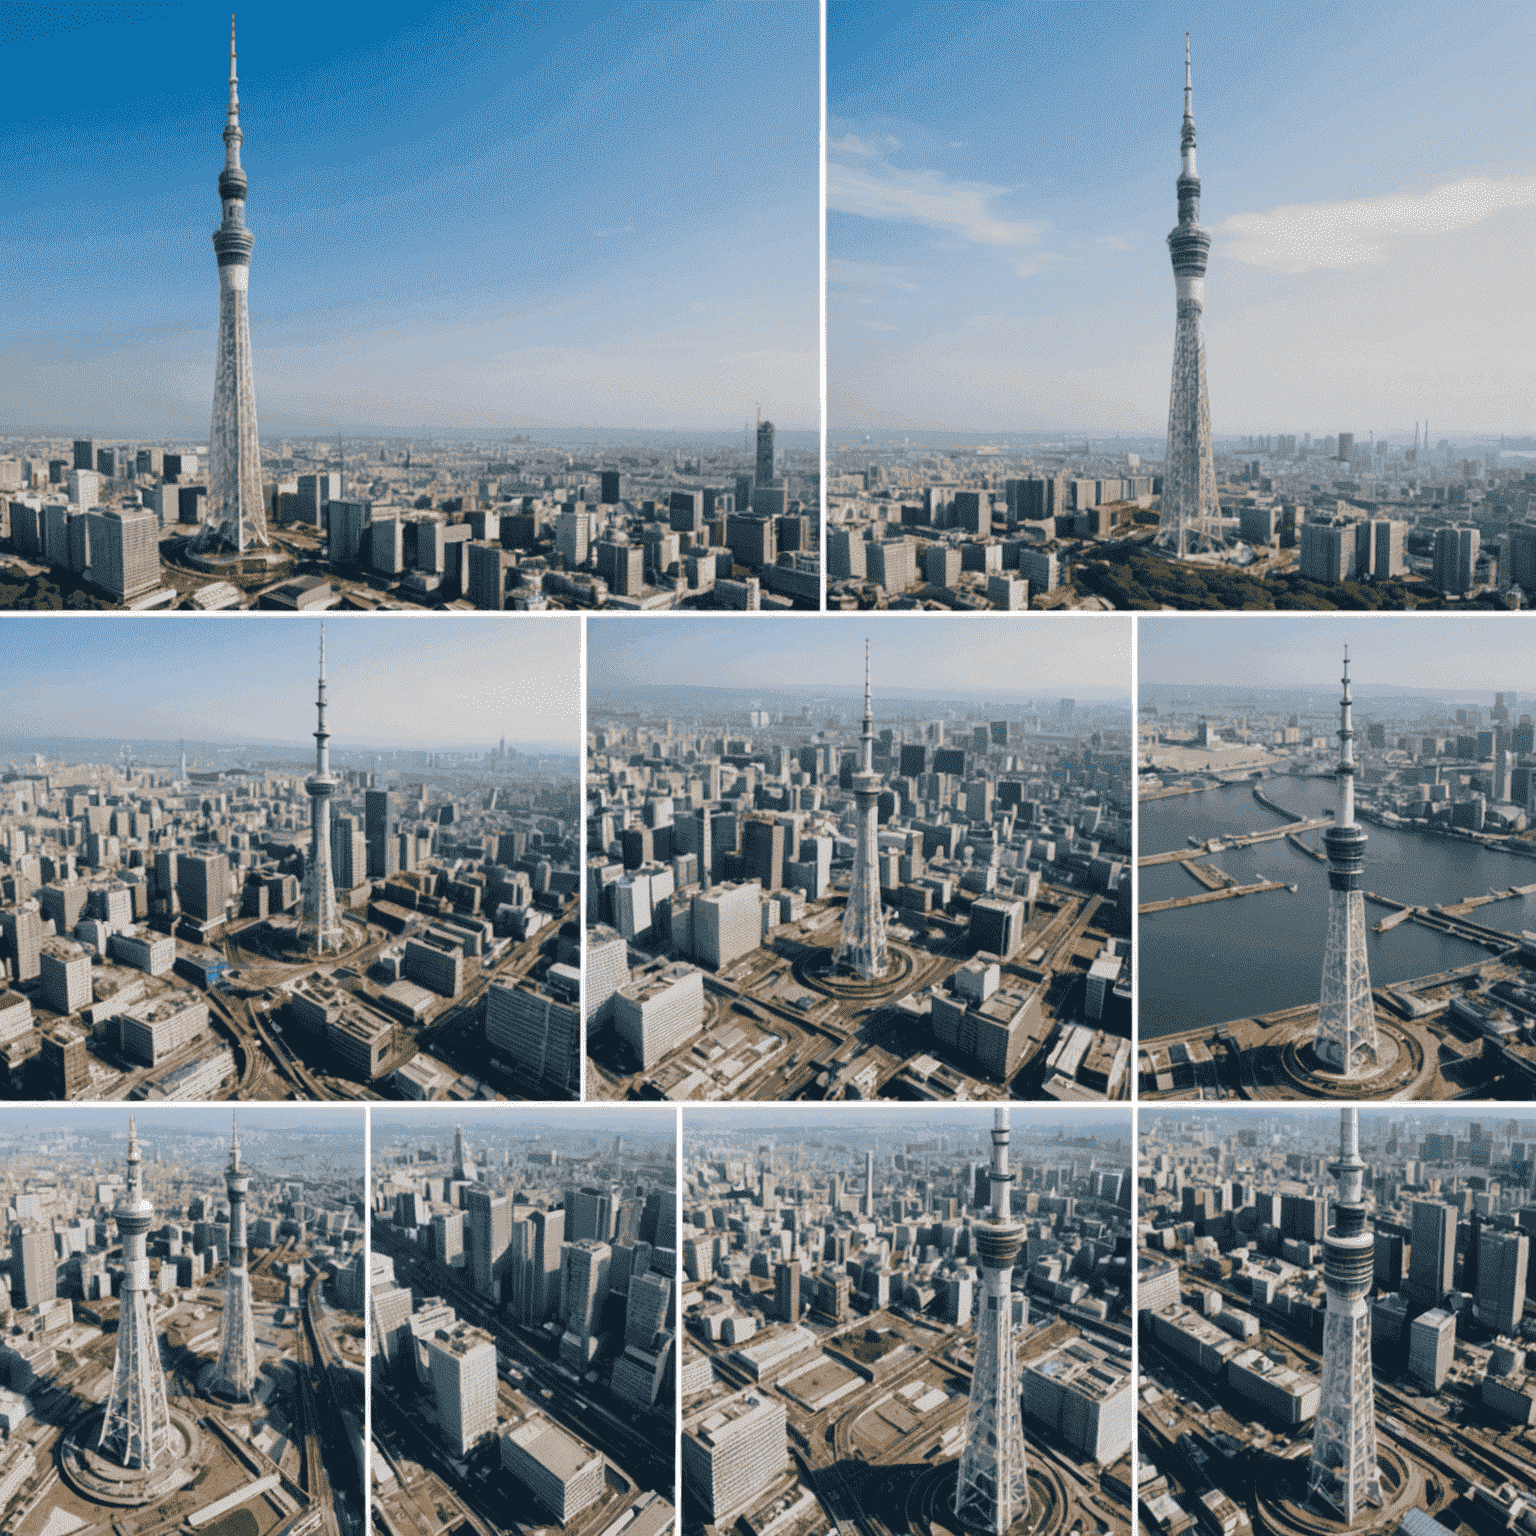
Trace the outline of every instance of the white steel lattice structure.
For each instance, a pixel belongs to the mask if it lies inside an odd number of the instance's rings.
[[[304,783],[311,802],[311,843],[304,876],[299,934],[302,943],[319,951],[341,949],[343,932],[332,876],[329,800],[337,784],[329,769],[328,748],[329,733],[326,728],[325,653],[324,626],[322,622],[317,704],[316,761],[315,771]]]
[[[225,1281],[225,1294],[218,1359],[215,1374],[215,1389],[232,1398],[249,1401],[254,1390],[256,1371],[250,1280],[247,1265],[245,1208],[250,1179],[241,1169],[237,1125],[232,1125],[230,1157],[224,1178],[230,1205],[229,1253]]]
[[[1325,1069],[1349,1078],[1365,1074],[1378,1060],[1379,1044],[1366,947],[1363,884],[1363,857],[1367,836],[1355,823],[1353,742],[1347,648],[1342,681],[1338,810],[1335,822],[1323,836],[1329,860],[1328,910],[1315,1053]]]
[[[989,1183],[991,1219],[973,1227],[973,1240],[983,1270],[983,1290],[977,1314],[975,1360],[968,1411],[966,1443],[959,1462],[954,1512],[964,1529],[989,1536],[1000,1536],[1029,1511],[1029,1490],[1010,1296],[1013,1268],[1023,1243],[1023,1229],[1011,1219],[1012,1176],[1008,1162],[1009,1110],[995,1110]]]
[[[1374,1387],[1371,1364],[1371,1318],[1368,1294],[1373,1281],[1374,1233],[1366,1227],[1363,1185],[1365,1165],[1358,1153],[1358,1110],[1351,1106],[1341,1110],[1340,1159],[1329,1167],[1338,1183],[1333,1225],[1326,1231],[1324,1275],[1327,1296],[1323,1344],[1321,1391],[1308,1476],[1308,1496],[1327,1506],[1349,1525],[1364,1506],[1382,1504],[1374,1413]]]
[[[254,545],[268,546],[254,394],[248,300],[248,283],[254,236],[243,221],[248,182],[240,163],[241,129],[239,125],[234,23],[232,17],[227,122],[222,135],[226,146],[226,165],[218,180],[223,212],[221,227],[213,235],[220,280],[220,315],[209,455],[208,517],[194,544],[199,549],[231,548],[241,552]]]
[[[866,685],[859,768],[853,777],[858,822],[854,860],[838,958],[839,963],[852,969],[867,981],[885,976],[889,963],[878,866],[878,803],[882,781],[873,769],[873,736],[869,648],[866,640]]]
[[[134,1117],[130,1116],[126,1188],[113,1213],[122,1240],[124,1265],[114,1377],[98,1443],[101,1453],[125,1468],[151,1470],[169,1454],[171,1430],[164,1375],[151,1316],[152,1293],[145,1239],[156,1212],[142,1190],[140,1153]]]
[[[1178,225],[1167,237],[1176,282],[1177,319],[1160,521],[1156,546],[1178,557],[1220,549],[1223,543],[1215,476],[1202,323],[1205,276],[1211,237],[1199,224],[1200,181],[1196,169],[1196,132],[1192,109],[1192,81],[1188,37],[1186,33],[1186,71],[1181,148],[1181,172],[1177,181]]]

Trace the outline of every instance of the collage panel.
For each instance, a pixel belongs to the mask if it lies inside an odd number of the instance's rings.
[[[1147,1107],[1140,1112],[1137,1310],[1141,1381],[1137,1463],[1145,1525],[1162,1533],[1196,1524],[1285,1536],[1344,1531],[1466,1533],[1518,1526],[1531,1466],[1528,1439],[1536,1388],[1525,1368],[1534,1325],[1529,1319],[1534,1122],[1479,1108],[1311,1104]]]
[[[1269,5],[1258,78],[1252,32],[1229,6],[976,0],[958,7],[827,0],[826,336],[829,607],[869,609],[1497,610],[1525,605],[1536,570],[1531,511],[1536,310],[1522,297],[1532,219],[1529,103],[1513,59],[1530,54],[1536,26],[1528,9],[1474,2],[1451,14],[1417,2],[1398,12],[1404,40],[1384,48],[1375,14],[1355,9],[1328,22],[1296,0]],[[1423,102],[1476,94],[1477,118],[1423,110]],[[1084,81],[1114,110],[1083,110]]]
[[[1147,617],[1138,622],[1139,1080],[1144,1098],[1528,1100],[1536,1083],[1532,932],[1536,885],[1532,713],[1520,703],[1521,665],[1530,658],[1505,617],[1289,616],[1262,619]]]
[[[677,1114],[669,1107],[471,1107],[380,1106],[371,1112],[370,1281],[373,1518],[380,1530],[400,1536],[434,1536],[445,1529],[483,1536],[556,1528],[570,1536],[622,1530],[634,1536],[665,1536],[675,1528],[677,1345]]]
[[[200,1530],[244,1536],[362,1536],[369,1522],[364,1499],[364,1172],[365,1112],[358,1106],[259,1105],[241,1108],[159,1104],[0,1108],[0,1182],[4,1185],[9,1261],[2,1306],[0,1496],[6,1530],[20,1536],[57,1536],[67,1532]]]
[[[887,615],[860,625],[838,618],[713,621],[660,618],[641,630],[596,618],[587,625],[586,1017],[590,1098],[956,1100],[1012,1097],[1086,1102],[1131,1096],[1130,623]]]
[[[7,860],[0,889],[0,1057],[12,1099],[579,1099],[581,1085],[578,912],[580,620],[557,616],[509,625],[490,616],[463,616],[450,626],[389,618],[143,618],[128,636],[111,617],[14,615],[2,620],[7,662],[0,834]]]
[[[105,7],[84,13],[17,0],[6,42],[68,54],[76,90],[61,101],[34,77],[0,103],[14,221],[0,355],[0,609],[365,611],[820,608],[821,596],[819,337],[819,13],[816,0],[747,6],[703,0],[661,6],[614,1],[311,7],[278,0],[234,16],[205,0],[165,13]],[[78,238],[81,216],[101,220],[101,237]]]
[[[681,1472],[686,1529],[804,1532],[1069,1532],[1130,1533],[1135,1381],[1131,1353],[1132,1110],[1123,1106],[937,1106],[901,1109],[827,1104],[768,1107],[683,1106],[684,1242]]]

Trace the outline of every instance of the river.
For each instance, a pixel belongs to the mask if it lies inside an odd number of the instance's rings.
[[[1245,884],[1271,879],[1299,885],[1296,894],[1283,890],[1151,914],[1139,924],[1139,1030],[1145,1039],[1302,1004],[1317,997],[1326,919],[1327,867],[1280,840],[1210,856],[1210,861]],[[1488,850],[1464,841],[1362,824],[1367,837],[1364,888],[1415,905],[1437,905],[1536,881],[1536,860]],[[1254,799],[1248,783],[1145,803],[1139,813],[1139,853],[1148,854],[1187,847],[1187,840],[1267,829],[1283,820]],[[1488,952],[1408,921],[1379,936],[1370,927],[1391,909],[1365,903],[1370,976],[1379,985],[1467,964]],[[1264,792],[1276,803],[1311,820],[1337,805],[1334,781],[1283,777],[1265,781]],[[1140,870],[1139,903],[1197,894],[1201,888],[1178,863]],[[1476,922],[1514,933],[1536,928],[1535,896],[1487,904],[1470,914]],[[1303,835],[1310,846],[1322,848],[1323,828]]]

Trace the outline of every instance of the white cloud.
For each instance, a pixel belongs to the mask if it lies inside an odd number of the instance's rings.
[[[940,171],[898,168],[884,158],[884,148],[852,135],[845,135],[829,143],[827,181],[827,206],[836,211],[887,222],[914,223],[956,234],[974,244],[996,246],[1032,245],[1038,242],[1048,227],[1043,223],[1010,220],[994,211],[993,203],[1011,189],[977,182],[952,180]]]
[[[847,291],[873,292],[896,291],[917,291],[918,285],[910,279],[906,268],[844,258],[828,257],[827,274],[829,286],[834,284]]]
[[[1218,231],[1236,242],[1223,250],[1240,262],[1293,274],[1386,261],[1396,240],[1461,231],[1507,209],[1536,206],[1536,177],[1500,181],[1479,177],[1452,183],[1421,193],[1400,193],[1372,199],[1286,206],[1267,212],[1232,215]]]

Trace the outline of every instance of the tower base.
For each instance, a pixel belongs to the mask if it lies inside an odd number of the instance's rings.
[[[122,1467],[97,1449],[105,1410],[99,1407],[76,1425],[61,1439],[58,1455],[59,1472],[73,1490],[92,1501],[123,1507],[136,1507],[160,1500],[196,1479],[206,1458],[202,1434],[192,1419],[173,1408],[169,1415],[169,1444],[152,1470]]]

